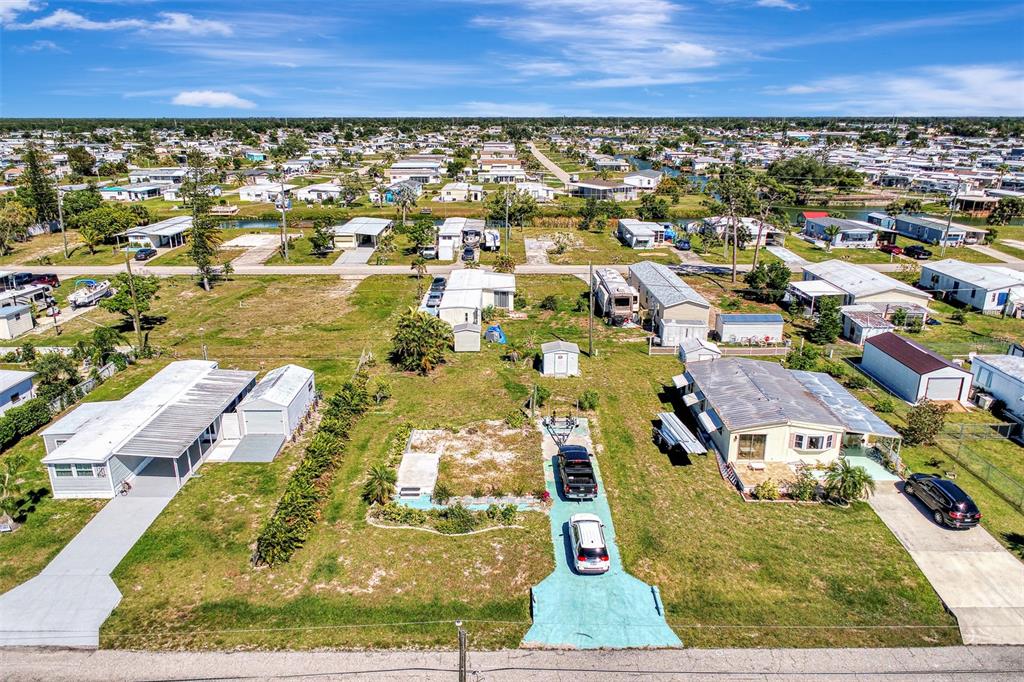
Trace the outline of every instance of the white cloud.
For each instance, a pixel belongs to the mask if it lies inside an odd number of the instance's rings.
[[[35,0],[0,0],[0,24],[6,24],[14,21],[20,13],[34,11],[40,8],[39,3]]]
[[[962,65],[958,66],[935,66],[900,72],[886,72],[833,77],[790,86],[765,88],[765,94],[800,98],[799,107],[808,111],[840,113],[854,115],[1017,115],[1024,110],[1024,68],[1017,66],[995,65]]]
[[[255,103],[229,92],[223,91],[201,90],[197,91],[182,91],[171,100],[173,105],[194,107],[252,109],[256,107]]]
[[[805,7],[793,2],[789,0],[756,0],[756,5],[760,7],[784,9],[792,11],[806,9]]]
[[[131,30],[176,33],[199,36],[211,35],[230,36],[233,32],[230,26],[220,21],[198,19],[188,13],[170,12],[158,13],[159,20],[149,20],[133,18],[113,19],[101,21],[92,20],[76,12],[59,8],[49,15],[21,24],[10,24],[7,28],[21,30],[52,29],[83,30],[88,31]]]
[[[22,48],[18,51],[25,52],[38,52],[49,51],[56,52],[65,53],[69,52],[53,41],[49,40],[38,40]]]

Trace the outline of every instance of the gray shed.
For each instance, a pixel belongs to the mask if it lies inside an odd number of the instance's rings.
[[[542,368],[542,375],[565,377],[579,375],[579,348],[577,344],[563,341],[555,341],[542,344],[541,349],[543,361]]]
[[[453,326],[454,344],[454,350],[457,352],[476,352],[480,351],[481,345],[481,325],[472,323],[462,323]]]

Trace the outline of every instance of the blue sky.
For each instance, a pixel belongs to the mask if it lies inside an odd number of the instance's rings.
[[[270,2],[258,0],[78,0],[0,0],[0,116],[292,116],[813,115],[1024,115],[1024,6],[1021,2],[917,0],[862,2],[855,0],[337,0]]]

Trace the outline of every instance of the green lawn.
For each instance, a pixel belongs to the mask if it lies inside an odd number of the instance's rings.
[[[377,360],[370,372],[390,377],[395,398],[358,422],[320,523],[289,565],[253,571],[248,562],[255,532],[271,512],[298,451],[294,447],[270,465],[209,464],[184,488],[114,573],[125,598],[102,630],[104,646],[170,648],[452,647],[452,619],[467,619],[472,647],[515,647],[529,624],[529,588],[551,571],[551,548],[547,520],[537,514],[523,516],[524,527],[459,538],[367,526],[358,490],[368,465],[383,458],[385,441],[401,422],[436,427],[460,427],[484,419],[499,419],[525,399],[535,381],[552,389],[549,408],[564,412],[586,387],[600,392],[594,434],[624,561],[639,578],[659,586],[671,622],[689,646],[882,646],[947,644],[959,641],[952,621],[913,562],[864,503],[848,508],[744,503],[718,475],[714,462],[700,457],[691,466],[675,466],[650,443],[650,419],[667,405],[663,387],[680,368],[674,357],[650,357],[635,331],[596,326],[596,357],[581,359],[582,377],[559,381],[541,378],[527,363],[515,366],[501,359],[502,349],[486,344],[480,353],[459,354],[428,378],[393,372],[385,360],[395,315],[415,301],[414,278],[374,276],[358,284],[324,276],[235,278],[206,293],[187,278],[168,278],[151,315],[167,318],[150,333],[163,358],[196,356],[204,342],[223,367],[268,369],[290,361],[314,368],[319,385],[328,393],[349,377],[360,354],[369,350]],[[519,277],[519,287],[531,303],[527,318],[502,321],[508,337],[532,350],[556,336],[586,346],[586,316],[570,310],[587,286],[574,277]],[[87,320],[70,321],[62,343],[72,343],[95,327]],[[74,531],[70,529],[37,551],[36,567]],[[0,539],[0,566],[22,559],[5,545],[18,535]],[[536,304],[550,293],[561,299],[559,312],[539,310]],[[934,627],[878,630],[848,629],[852,625],[921,625]],[[445,624],[390,627],[387,623],[445,619]],[[118,319],[98,310],[85,316],[101,324]],[[79,511],[73,527],[80,527],[89,514]],[[35,572],[26,565],[12,583]],[[155,364],[130,371],[151,374]],[[771,626],[844,626],[838,629]],[[73,506],[48,502],[63,511]]]
[[[312,245],[307,235],[289,241],[289,250],[287,263],[279,250],[264,262],[268,265],[331,265],[338,257],[341,252],[331,252],[325,255],[313,254]]]

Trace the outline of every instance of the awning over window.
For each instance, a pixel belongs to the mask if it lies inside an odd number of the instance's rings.
[[[716,432],[722,428],[722,423],[716,414],[712,411],[706,411],[698,414],[697,419],[705,430],[709,432]]]

